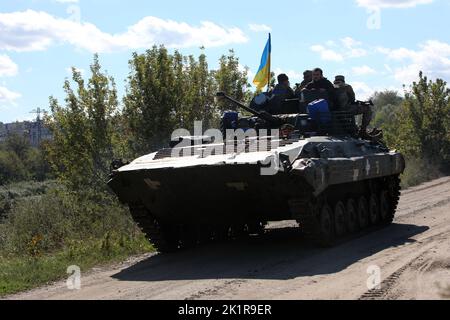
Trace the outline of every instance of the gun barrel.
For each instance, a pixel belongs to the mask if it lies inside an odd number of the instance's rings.
[[[278,124],[277,120],[271,115],[267,113],[262,113],[255,110],[249,107],[248,107],[241,102],[238,101],[222,92],[219,92],[215,95],[220,98],[224,98],[238,106],[244,110],[245,110],[257,117],[258,117],[263,120],[270,122],[273,124]]]
[[[251,113],[256,116],[261,117],[261,114],[255,110],[251,108],[247,107],[247,106],[222,92],[218,92],[216,96],[222,98],[224,98],[236,105],[245,110]]]

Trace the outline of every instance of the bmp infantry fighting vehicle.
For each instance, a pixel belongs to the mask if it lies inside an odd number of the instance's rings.
[[[392,224],[400,196],[400,174],[404,171],[405,163],[402,155],[388,149],[381,141],[358,138],[355,116],[344,112],[329,112],[326,100],[317,100],[307,105],[307,109],[298,114],[298,101],[284,101],[287,112],[276,115],[263,111],[261,107],[271,102],[264,95],[256,97],[248,107],[222,93],[218,93],[218,97],[229,101],[245,110],[249,115],[241,118],[236,111],[226,112],[223,117],[221,130],[213,134],[180,137],[172,141],[171,147],[142,157],[129,164],[115,162],[109,185],[123,203],[128,205],[133,217],[157,249],[161,252],[168,252],[197,245],[204,242],[264,233],[264,228],[269,221],[297,220],[304,233],[320,245],[330,246],[339,238],[366,228]]]

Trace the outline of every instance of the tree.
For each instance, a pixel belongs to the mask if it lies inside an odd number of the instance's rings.
[[[374,103],[374,104],[377,109],[390,105],[396,106],[401,104],[403,100],[403,98],[399,95],[397,91],[389,90],[379,92],[375,92],[371,99]]]
[[[72,88],[71,82],[67,79],[64,85],[66,95],[65,106],[61,106],[56,98],[50,97],[51,115],[47,116],[45,120],[53,135],[53,140],[46,144],[46,150],[51,164],[58,177],[72,189],[81,189],[86,186],[97,187],[103,187],[109,170],[109,164],[114,156],[113,140],[114,140],[113,116],[117,111],[118,104],[117,95],[114,79],[101,71],[98,55],[95,55],[93,63],[90,68],[92,74],[86,85],[81,73],[74,68],[72,70],[72,79],[76,85],[76,89]]]
[[[419,76],[419,81],[413,83],[410,92],[406,93],[404,102],[396,114],[397,124],[392,128],[392,132],[390,136],[390,142],[402,150],[408,156],[424,158],[429,165],[435,165],[444,169],[449,169],[450,151],[450,91],[447,87],[447,83],[440,79],[433,81],[429,81],[427,77],[421,72]]]
[[[174,67],[174,59],[164,47],[155,47],[141,55],[134,53],[132,58],[129,63],[131,71],[128,80],[127,93],[124,99],[124,115],[127,120],[129,129],[132,136],[128,137],[132,150],[136,153],[148,152],[161,146],[161,142],[168,137],[175,121],[175,116],[177,105],[180,101],[181,97],[181,87],[185,84],[182,78],[175,78],[183,75],[183,67],[178,56]]]
[[[224,92],[238,100],[247,103],[251,97],[251,92],[248,90],[251,86],[248,81],[248,68],[245,68],[241,71],[239,60],[235,55],[234,51],[230,50],[228,55],[223,55],[219,61],[219,69],[213,73],[217,84],[218,90]],[[222,111],[228,109],[228,105],[226,101],[221,101],[218,108]]]
[[[387,134],[391,131],[390,128],[391,126],[395,125],[396,119],[396,113],[402,103],[403,99],[404,98],[400,97],[397,91],[388,90],[380,92],[375,92],[371,99],[374,103],[374,118],[371,124],[375,127],[382,128]]]
[[[6,151],[0,150],[0,186],[6,184],[10,182],[20,181],[26,179],[27,173],[23,163],[16,153],[10,151]]]
[[[130,74],[128,80],[127,93],[124,99],[124,117],[126,121],[129,135],[127,139],[134,155],[147,153],[167,145],[172,132],[176,129],[181,128],[192,130],[195,121],[203,121],[203,128],[217,126],[221,111],[229,107],[223,102],[216,106],[214,98],[217,91],[224,91],[230,95],[242,101],[248,101],[250,95],[246,69],[242,71],[239,65],[239,60],[232,51],[226,56],[221,57],[218,70],[209,70],[206,54],[202,53],[197,59],[193,56],[183,56],[177,51],[170,55],[164,46],[155,47],[143,54],[139,55],[135,53],[129,63],[130,67]]]
[[[10,134],[7,138],[5,142],[5,149],[16,154],[18,158],[22,161],[26,159],[27,153],[31,147],[31,146],[28,139],[23,135],[15,134]]]

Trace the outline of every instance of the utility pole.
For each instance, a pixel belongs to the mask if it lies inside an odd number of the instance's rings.
[[[45,113],[46,111],[46,110],[39,108],[38,108],[34,110],[29,113],[36,114],[37,133],[38,133],[37,140],[37,144],[39,147],[42,139],[42,123],[41,114]]]

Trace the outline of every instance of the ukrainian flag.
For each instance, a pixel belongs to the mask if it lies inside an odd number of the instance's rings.
[[[258,71],[253,81],[253,82],[256,86],[258,90],[260,90],[265,86],[269,84],[271,75],[270,68],[271,70],[271,36],[269,33],[269,38],[264,50],[262,57],[260,66]]]

